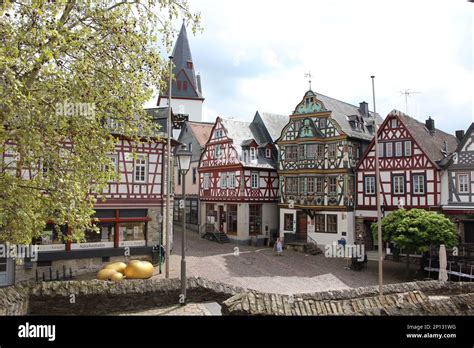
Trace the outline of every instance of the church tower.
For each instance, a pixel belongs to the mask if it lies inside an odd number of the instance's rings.
[[[175,114],[188,114],[190,121],[202,122],[202,106],[204,99],[202,95],[200,75],[196,75],[193,62],[185,25],[184,20],[181,29],[173,51],[173,75],[171,102],[171,106]],[[168,106],[168,101],[169,95],[168,86],[160,93],[158,100],[158,107],[164,107]]]

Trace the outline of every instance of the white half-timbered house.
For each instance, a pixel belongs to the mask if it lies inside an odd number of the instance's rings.
[[[278,222],[277,202],[278,198],[278,178],[276,170],[277,151],[273,142],[276,131],[286,123],[285,117],[271,114],[261,114],[257,112],[252,122],[247,122],[230,119],[217,118],[208,141],[203,150],[198,168],[200,183],[199,197],[201,204],[201,224],[206,227],[211,226],[221,232],[225,233],[229,239],[239,243],[248,243],[252,237],[263,242],[264,238],[270,238],[270,231],[277,228]]]
[[[457,130],[456,134],[460,142],[458,147],[448,162],[447,169],[441,180],[442,186],[442,190],[441,199],[443,212],[452,219],[457,226],[461,242],[474,244],[474,123],[472,123],[466,133]]]
[[[382,210],[385,215],[401,207],[406,209],[415,208],[439,211],[441,204],[441,178],[443,171],[443,162],[456,148],[458,143],[456,137],[435,128],[434,121],[431,117],[424,124],[397,110],[393,110],[386,118],[378,131],[381,199]],[[375,149],[373,140],[357,166],[357,186],[356,233],[359,240],[368,246],[372,245],[372,236],[370,230],[370,224],[377,218],[376,205]]]
[[[161,127],[160,132],[155,139],[149,139],[138,145],[119,134],[115,134],[117,141],[114,152],[109,155],[119,175],[118,181],[111,181],[104,193],[106,201],[98,200],[94,208],[95,214],[92,218],[98,218],[99,233],[87,230],[82,241],[67,240],[67,235],[71,233],[70,227],[62,226],[58,232],[49,221],[42,235],[32,242],[39,250],[37,262],[28,263],[24,266],[18,264],[15,270],[10,269],[0,270],[0,282],[3,278],[2,272],[15,272],[15,281],[36,278],[42,279],[44,273],[46,280],[59,274],[63,276],[65,270],[68,276],[71,269],[73,275],[90,272],[99,269],[105,263],[116,260],[124,261],[126,247],[130,257],[150,258],[152,254],[152,247],[163,243],[164,211],[166,202],[163,198],[163,187],[165,187],[166,159],[166,132],[167,108],[155,108],[146,110]],[[23,170],[24,179],[31,178],[31,170]],[[9,162],[5,158],[15,154],[7,152],[3,156],[3,162]],[[172,147],[176,146],[176,141],[172,139]],[[170,216],[172,219],[172,206]]]

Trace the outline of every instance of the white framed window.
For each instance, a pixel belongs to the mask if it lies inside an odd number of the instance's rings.
[[[215,135],[215,139],[218,139],[222,137],[222,130],[220,129],[216,129],[214,135]]]
[[[256,159],[256,152],[254,147],[251,147],[250,150],[250,160],[253,161]]]
[[[271,158],[271,150],[270,148],[266,148],[265,150],[265,154],[266,158]]]
[[[375,193],[375,177],[371,176],[366,176],[364,180],[364,190],[366,195],[374,195]]]
[[[235,188],[235,186],[236,176],[234,172],[232,172],[228,174],[228,187],[231,188]]]
[[[395,156],[397,157],[401,157],[403,153],[403,149],[402,142],[395,142]]]
[[[398,195],[406,193],[405,192],[405,179],[404,175],[395,175],[397,176],[393,176],[393,193]]]
[[[457,174],[458,192],[461,193],[469,193],[469,176],[470,175],[462,173],[464,174]]]
[[[209,173],[204,173],[203,178],[203,189],[205,190],[209,189]]]
[[[227,173],[221,173],[220,180],[220,187],[222,188],[226,188],[227,184]]]
[[[192,152],[193,148],[193,145],[191,141],[188,145],[188,150]]]
[[[217,144],[216,146],[215,144],[214,151],[214,158],[217,159],[220,157],[221,153],[221,144]]]
[[[306,156],[309,158],[315,158],[316,156],[317,148],[317,144],[307,144],[306,147]]]
[[[397,119],[393,118],[391,121],[391,128],[397,128],[398,126],[398,124]]]
[[[384,157],[384,143],[378,143],[378,156],[381,157],[379,158]]]
[[[386,157],[392,157],[393,155],[393,144],[392,142],[388,142],[384,145],[386,145]]]
[[[142,183],[146,182],[146,178],[147,172],[146,168],[147,166],[147,160],[145,155],[138,155],[134,162],[135,163],[134,178],[134,182],[141,183]]]
[[[415,175],[417,174],[413,175],[413,194],[424,194],[425,192],[425,179],[424,175]]]
[[[259,187],[259,176],[258,172],[252,172],[251,175],[251,188],[254,189],[260,188]]]
[[[404,150],[405,156],[412,156],[412,142],[410,141],[406,141],[404,142],[405,148]]]

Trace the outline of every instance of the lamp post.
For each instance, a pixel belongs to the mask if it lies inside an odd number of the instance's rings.
[[[170,209],[171,179],[171,138],[172,134],[171,127],[171,106],[172,84],[172,71],[173,61],[172,63],[173,56],[169,56],[169,75],[168,98],[168,106],[167,129],[167,155],[166,178],[166,187],[167,193],[166,198],[165,221],[165,241],[166,245],[165,254],[165,278],[169,278],[170,249]]]
[[[182,145],[180,149],[176,153],[179,171],[182,176],[182,199],[180,202],[180,206],[183,210],[182,219],[182,247],[181,270],[181,295],[180,304],[185,306],[186,302],[186,263],[185,256],[186,234],[186,219],[185,196],[185,177],[190,167],[192,152],[187,149],[186,145]]]
[[[380,179],[379,160],[378,137],[378,131],[376,115],[375,96],[375,89],[374,80],[375,76],[371,76],[372,82],[372,86],[374,109],[374,131],[375,135],[374,137],[375,159],[375,172],[376,180],[375,178],[376,192],[377,218],[377,222],[378,252],[378,265],[379,295],[381,299],[383,295],[383,262],[382,239],[382,229],[381,225],[382,215],[382,210],[380,198]]]

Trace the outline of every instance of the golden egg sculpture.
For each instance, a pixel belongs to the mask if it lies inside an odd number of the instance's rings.
[[[120,282],[124,278],[123,274],[119,272],[115,272],[111,277],[111,280],[115,282]]]
[[[97,274],[97,279],[102,280],[107,280],[111,279],[111,278],[115,273],[119,273],[116,270],[112,269],[106,269],[108,268],[100,270]]]
[[[119,273],[123,274],[125,269],[128,266],[123,262],[114,262],[116,263],[112,263],[105,266],[104,269],[112,269],[116,271],[117,272],[121,272]]]
[[[153,276],[154,270],[154,269],[153,265],[149,262],[147,261],[133,260],[128,263],[128,264],[124,271],[124,274],[126,278],[133,279],[147,279]]]

